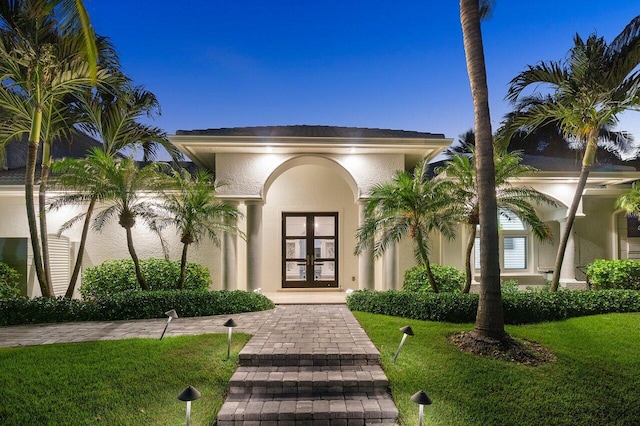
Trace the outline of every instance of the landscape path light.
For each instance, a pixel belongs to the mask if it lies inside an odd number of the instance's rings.
[[[227,359],[231,358],[230,357],[230,350],[232,333],[232,329],[237,326],[237,325],[233,319],[228,319],[224,324],[225,327],[228,327],[228,344]]]
[[[424,391],[420,390],[411,397],[411,401],[415,403],[419,404],[419,420],[418,425],[421,426],[423,425],[423,411],[425,405],[431,405],[432,401],[429,398]]]
[[[190,420],[191,402],[200,398],[202,394],[198,390],[191,386],[189,386],[179,394],[178,399],[187,403],[186,408],[186,426],[190,426]]]
[[[160,340],[162,340],[163,336],[164,336],[169,324],[170,323],[172,319],[177,319],[178,317],[178,315],[174,308],[164,313],[168,316],[167,322],[162,333],[160,337]]]
[[[404,344],[407,337],[408,336],[412,336],[415,334],[410,326],[406,326],[399,329],[403,334],[403,336],[396,353],[393,359],[394,364]]]

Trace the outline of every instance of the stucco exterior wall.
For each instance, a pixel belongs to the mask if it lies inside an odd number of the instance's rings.
[[[272,183],[272,178],[280,175],[280,168],[291,168],[290,162],[295,162],[294,165],[311,164],[316,163],[315,158],[321,162],[328,160],[340,165],[342,169],[335,169],[335,174],[348,173],[355,184],[353,189],[360,192],[352,197],[366,195],[374,184],[391,179],[396,171],[404,168],[404,156],[400,154],[396,155],[370,155],[366,154],[356,155],[325,155],[321,156],[307,155],[263,154],[238,154],[222,153],[216,155],[216,179],[220,182],[224,182],[218,193],[221,197],[240,198],[261,198],[265,196],[263,192],[266,184],[266,190]]]

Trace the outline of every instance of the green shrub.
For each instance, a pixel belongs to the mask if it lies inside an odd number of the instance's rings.
[[[586,271],[588,281],[591,285],[593,289],[619,289],[640,290],[640,262],[633,260],[609,260],[597,259],[587,266]]]
[[[125,291],[137,291],[141,290],[136,278],[133,261],[129,259],[118,259],[104,262],[100,265],[86,269],[83,274],[82,284],[80,288],[81,295],[85,298],[102,297],[112,294]],[[152,258],[140,261],[140,268],[151,290],[171,290],[176,288],[179,280],[180,262]],[[211,283],[209,269],[196,263],[187,263],[184,290],[207,290]]]
[[[134,292],[122,292],[93,300],[83,300],[60,298],[46,298],[40,297],[32,299],[24,297],[0,300],[0,326],[9,325],[79,321],[105,321],[152,318],[166,318],[164,312],[174,308],[180,317],[206,316],[258,311],[275,308],[273,302],[263,295],[258,293],[241,291],[163,290],[158,291]]]
[[[501,291],[503,295],[507,294],[508,293],[510,294],[519,292],[519,284],[518,280],[512,279],[508,279],[510,280],[501,280]]]
[[[20,296],[20,290],[18,286],[20,277],[19,273],[4,262],[0,262],[0,299],[11,298]]]
[[[516,292],[503,294],[504,319],[506,324],[520,324],[562,320],[574,317],[607,313],[640,312],[640,292],[632,290],[600,290],[602,291]],[[354,292],[347,297],[347,306],[352,310],[423,320],[468,323],[475,322],[478,302],[478,294],[444,293],[415,293],[394,291],[376,292],[364,290]]]
[[[431,269],[436,283],[440,292],[459,292],[465,284],[465,274],[453,266],[432,264]],[[433,292],[429,283],[426,268],[421,266],[416,266],[409,269],[405,272],[402,290],[410,292]]]

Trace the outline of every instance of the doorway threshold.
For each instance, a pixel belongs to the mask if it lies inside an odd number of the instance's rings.
[[[344,290],[333,288],[329,289],[321,288],[317,289],[280,289],[275,292],[264,292],[263,294],[270,299],[277,305],[308,304],[346,304],[346,294]]]

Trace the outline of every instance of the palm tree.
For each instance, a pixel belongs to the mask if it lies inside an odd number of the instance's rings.
[[[363,224],[356,233],[357,242],[354,254],[358,255],[372,245],[374,256],[379,257],[393,244],[398,242],[408,233],[414,242],[414,255],[417,263],[426,268],[430,285],[435,293],[439,291],[431,270],[429,256],[429,234],[435,229],[448,238],[453,238],[455,234],[455,226],[457,215],[457,207],[442,189],[442,181],[431,180],[427,178],[427,162],[425,158],[417,165],[412,173],[398,171],[391,183],[379,184],[373,187],[365,205],[365,216]]]
[[[550,241],[552,237],[550,228],[537,216],[534,205],[546,204],[552,206],[557,206],[556,202],[551,198],[530,187],[512,185],[511,181],[525,175],[537,171],[533,167],[521,164],[522,159],[519,152],[508,152],[501,150],[497,150],[494,158],[496,187],[496,198],[499,215],[510,218],[514,215],[531,229],[535,237],[542,241]],[[468,233],[468,237],[465,254],[465,263],[466,279],[463,293],[469,293],[472,278],[471,261],[471,254],[475,243],[477,228],[480,223],[479,216],[479,209],[478,182],[473,161],[474,150],[472,146],[470,150],[472,157],[457,155],[451,158],[439,171],[440,178],[447,178],[448,189],[455,203],[463,207],[464,217]]]
[[[161,230],[170,225],[175,227],[183,247],[181,258],[180,273],[178,288],[182,289],[185,284],[188,247],[192,244],[199,244],[203,236],[207,236],[217,247],[220,243],[218,232],[244,235],[233,223],[243,214],[234,206],[216,199],[215,192],[218,186],[210,174],[205,171],[201,170],[192,175],[187,171],[182,169],[173,171],[171,180],[163,194],[161,205],[163,211],[155,224],[157,229]]]
[[[178,160],[180,154],[167,138],[165,132],[159,128],[139,123],[138,120],[143,117],[153,117],[159,108],[156,96],[140,87],[134,87],[125,79],[119,86],[113,87],[107,92],[90,94],[88,99],[82,99],[78,104],[81,126],[87,132],[103,141],[102,150],[106,155],[116,158],[119,151],[130,146],[141,145],[151,147],[150,153],[155,154],[155,146],[163,146],[174,159]],[[66,159],[53,163],[55,175],[54,184],[64,189],[80,192],[84,192],[88,184],[84,179],[87,175],[81,172],[86,165],[84,160]],[[82,263],[87,236],[97,199],[93,197],[89,201],[86,212],[83,217],[84,221],[78,253],[65,297],[69,298],[73,297]],[[60,197],[49,205],[49,209],[60,207],[65,203],[73,204],[81,201],[85,198],[76,198],[68,194]],[[77,217],[58,231],[61,233],[76,222]],[[92,178],[93,183],[99,182]]]
[[[557,253],[552,281],[551,290],[557,290],[566,247],[591,167],[595,160],[601,129],[616,124],[619,114],[627,110],[638,109],[640,76],[636,68],[640,63],[640,16],[636,16],[608,46],[604,38],[592,34],[585,40],[576,34],[573,48],[569,51],[567,60],[558,62],[549,61],[530,66],[514,78],[510,83],[507,99],[516,105],[517,114],[514,119],[514,126],[532,129],[554,122],[567,138],[573,138],[584,151],[580,175],[574,196],[567,215],[566,226],[562,234]],[[535,87],[532,95],[522,96],[524,89]],[[551,95],[545,92],[551,90]]]
[[[0,107],[12,123],[20,123],[28,129],[29,141],[25,179],[25,200],[36,273],[43,296],[53,296],[53,289],[48,274],[46,244],[41,245],[34,205],[35,168],[38,149],[45,130],[60,129],[55,126],[47,126],[47,119],[53,121],[64,119],[64,115],[59,112],[67,97],[88,89],[102,77],[97,70],[97,51],[95,37],[82,1],[54,0],[0,1]],[[42,217],[40,232],[46,241],[46,220]],[[42,158],[47,158],[47,145]]]
[[[478,309],[472,336],[492,338],[502,340],[507,337],[504,327],[504,320],[500,282],[499,250],[497,210],[493,141],[488,100],[488,91],[480,19],[489,15],[492,5],[489,0],[460,0],[460,15],[466,60],[474,107],[474,127],[476,138],[476,155],[475,159],[477,174],[479,204],[478,209],[479,220],[482,230],[480,245],[481,282]]]
[[[65,204],[75,203],[80,204],[89,203],[90,207],[87,213],[80,214],[66,222],[61,228],[61,232],[93,213],[92,208],[99,202],[101,206],[93,222],[93,228],[99,232],[116,215],[119,224],[125,229],[128,249],[134,264],[137,280],[143,290],[150,290],[140,270],[139,261],[133,242],[132,229],[138,219],[148,224],[151,230],[159,231],[154,225],[158,215],[158,207],[156,202],[150,200],[145,196],[151,191],[158,191],[163,188],[164,177],[160,172],[161,164],[151,163],[141,169],[132,158],[116,158],[102,150],[94,148],[84,160],[64,160],[60,163],[65,172],[59,183],[67,183],[72,191],[84,188],[83,192],[75,192],[53,200],[50,207],[55,209]]]
[[[632,184],[631,189],[627,192],[619,196],[616,201],[616,208],[623,210],[628,215],[640,215],[640,183],[637,181]]]

